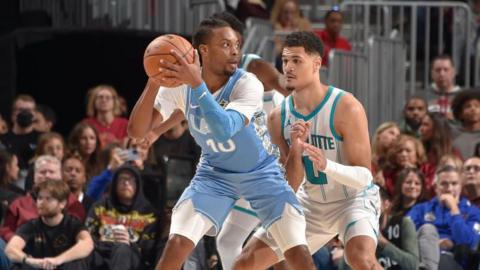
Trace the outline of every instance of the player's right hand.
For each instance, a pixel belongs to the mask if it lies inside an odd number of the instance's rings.
[[[302,120],[298,120],[292,124],[291,131],[291,143],[295,143],[299,138],[301,142],[306,142],[310,134],[311,123],[310,122],[306,122]]]
[[[159,71],[163,73],[165,78],[173,78],[182,83],[189,85],[193,88],[197,87],[201,84],[203,80],[201,74],[201,70],[199,57],[197,49],[195,51],[194,62],[190,65],[184,57],[180,56],[178,52],[172,49],[171,54],[177,59],[177,64],[171,63],[160,59],[160,67]]]

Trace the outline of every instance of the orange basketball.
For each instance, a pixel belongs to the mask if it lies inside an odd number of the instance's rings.
[[[163,75],[159,70],[160,66],[160,59],[173,63],[177,62],[176,58],[169,52],[172,50],[176,50],[179,55],[186,59],[188,63],[193,63],[194,59],[194,50],[190,42],[180,36],[172,34],[167,34],[155,38],[146,48],[143,61],[145,71],[150,78],[161,79]],[[174,79],[169,79],[162,81],[158,80],[162,86],[169,87],[175,87],[180,85],[181,83]]]

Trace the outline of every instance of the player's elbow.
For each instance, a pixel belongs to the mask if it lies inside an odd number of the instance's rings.
[[[135,121],[129,121],[127,127],[127,131],[129,138],[136,139],[140,139],[145,137],[148,131],[148,128],[146,127],[142,127],[138,124],[135,123]]]

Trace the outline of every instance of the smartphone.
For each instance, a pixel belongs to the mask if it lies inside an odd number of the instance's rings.
[[[137,150],[132,148],[130,148],[128,149],[120,150],[118,154],[124,161],[124,162],[128,162],[132,161],[137,160],[140,158]]]

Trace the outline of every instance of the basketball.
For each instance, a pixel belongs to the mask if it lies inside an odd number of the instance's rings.
[[[176,58],[171,54],[171,50],[175,50],[181,57],[185,58],[188,63],[193,63],[195,53],[191,43],[181,36],[172,34],[166,34],[156,38],[151,42],[150,42],[145,51],[143,62],[146,73],[150,78],[161,79],[164,75],[159,71],[161,59],[173,63],[177,62]],[[168,79],[164,80],[157,80],[161,85],[167,87],[175,87],[180,85],[181,83],[174,79]]]

